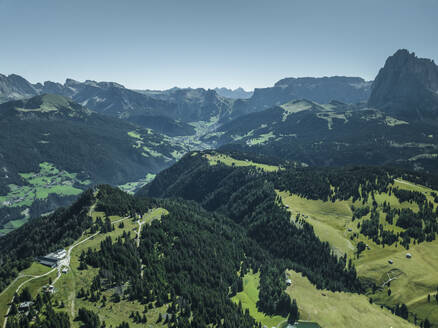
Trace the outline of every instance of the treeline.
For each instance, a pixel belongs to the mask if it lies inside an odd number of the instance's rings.
[[[388,192],[391,184],[394,182],[393,176],[397,170],[377,167],[354,167],[356,168],[336,169],[332,169],[328,168],[324,169],[311,168],[299,169],[292,169],[280,171],[275,174],[273,179],[277,188],[289,191],[308,199],[329,201],[353,199],[353,201],[360,200],[366,201],[375,194]]]
[[[114,188],[108,185],[98,185],[98,189],[96,210],[104,212],[110,215],[114,215],[135,217],[136,213],[145,213],[149,209],[155,206],[156,202],[151,199],[136,199],[130,195],[124,192],[117,188]]]

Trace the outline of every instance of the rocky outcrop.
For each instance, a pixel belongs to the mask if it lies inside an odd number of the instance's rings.
[[[415,53],[411,53],[407,50],[398,50],[395,54],[387,59],[385,65],[379,72],[372,86],[372,92],[368,102],[368,105],[382,110],[391,115],[405,119],[416,120],[436,120],[438,117],[438,67],[433,60],[416,57]]]

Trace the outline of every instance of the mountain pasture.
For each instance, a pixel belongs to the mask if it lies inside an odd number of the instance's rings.
[[[354,261],[359,277],[365,281],[373,281],[378,288],[374,294],[369,290],[369,296],[377,303],[392,307],[403,303],[408,305],[409,311],[417,313],[417,318],[423,320],[427,318],[434,323],[438,318],[438,305],[434,297],[438,284],[438,240],[416,244],[411,241],[408,250],[398,243],[381,246],[359,232],[358,223],[370,217],[370,213],[352,222],[353,211],[352,206],[359,207],[367,205],[371,207],[372,203],[371,197],[363,203],[363,199],[353,203],[352,200],[339,200],[333,201],[311,200],[286,192],[276,191],[282,202],[291,213],[291,221],[295,222],[297,217],[311,224],[315,232],[322,241],[327,241],[338,256],[345,254]],[[392,230],[396,233],[404,230],[394,224],[389,224],[385,219],[386,214],[382,210],[383,202],[389,203],[395,209],[411,208],[416,213],[419,209],[417,203],[402,202],[392,193],[376,193],[375,197],[380,215],[380,222],[386,230]],[[422,193],[428,201],[433,203],[436,210],[437,206],[432,195],[434,190],[399,179],[395,179],[393,186],[403,190],[414,191]],[[357,257],[356,247],[360,241],[369,246]],[[428,293],[432,295],[431,303],[426,302]],[[350,238],[356,233],[358,238]],[[414,320],[413,313],[409,319]],[[411,258],[406,257],[409,252]]]

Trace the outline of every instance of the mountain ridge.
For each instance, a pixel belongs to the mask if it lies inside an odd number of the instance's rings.
[[[3,141],[0,145],[0,226],[9,231],[24,222],[17,219],[27,219],[50,211],[59,206],[68,204],[82,190],[91,185],[104,182],[119,185],[142,180],[149,174],[155,174],[176,161],[185,150],[182,146],[165,136],[148,129],[143,129],[124,120],[99,114],[83,107],[68,98],[57,95],[39,95],[29,99],[11,101],[0,105],[0,137]],[[13,225],[7,224],[13,220]]]

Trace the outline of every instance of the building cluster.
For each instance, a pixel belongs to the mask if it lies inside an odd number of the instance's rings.
[[[60,261],[66,257],[67,253],[65,249],[60,249],[58,250],[41,257],[38,260],[38,262],[49,267],[54,268],[58,266]]]

